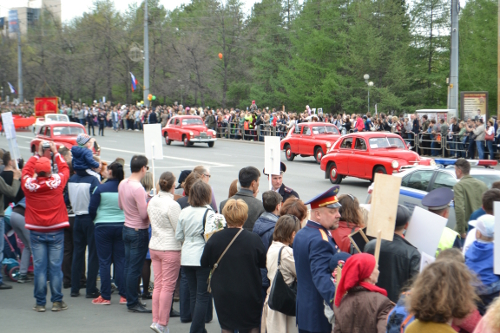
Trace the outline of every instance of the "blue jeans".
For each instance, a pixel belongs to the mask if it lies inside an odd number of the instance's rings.
[[[5,225],[4,218],[2,215],[0,218],[0,270],[2,267],[1,263],[2,263],[4,256],[4,252],[3,254],[4,248],[4,243]],[[1,271],[0,272],[0,285],[3,284],[3,279],[2,275],[3,275]]]
[[[494,155],[493,142],[492,140],[488,140],[490,141],[486,141],[486,142],[488,149],[489,155],[489,159],[492,160],[494,159]]]
[[[76,215],[73,230],[73,241],[74,245],[71,278],[71,293],[78,293],[80,289],[80,281],[82,273],[82,267],[84,267],[85,255],[86,248],[88,245],[88,251],[87,266],[88,264],[86,295],[89,295],[98,292],[96,285],[99,264],[95,242],[94,231],[94,224],[90,215],[86,214],[86,215]]]
[[[478,154],[478,159],[484,159],[485,147],[484,145],[485,141],[476,141],[476,143]]]
[[[438,143],[437,141],[432,141],[431,146],[431,156],[436,156],[440,155],[440,150],[437,148],[439,148]]]
[[[148,249],[149,237],[148,229],[140,229],[136,230],[125,226],[123,228],[123,237],[125,252],[125,282],[127,305],[128,309],[135,306],[139,303],[137,288]]]
[[[206,333],[205,324],[205,318],[210,297],[210,293],[207,290],[207,281],[211,270],[208,268],[197,266],[181,266],[184,270],[189,285],[190,297],[190,309],[192,316],[192,321],[190,329],[190,333]]]
[[[116,121],[112,121],[112,124],[113,130],[116,130],[114,131],[118,130],[118,122]]]
[[[36,300],[36,304],[44,306],[46,304],[47,286],[47,272],[50,281],[51,297],[51,302],[61,302],[63,298],[62,289],[62,280],[63,276],[61,268],[64,250],[64,230],[46,233],[34,231],[30,231],[31,248],[33,257],[34,271],[34,296]]]
[[[110,268],[112,261],[114,265],[114,278],[119,291],[120,296],[126,297],[126,292],[124,279],[125,277],[124,272],[125,252],[123,240],[123,223],[113,223],[109,225],[102,223],[95,226],[95,238],[98,257],[101,281],[101,294],[103,299],[110,300],[111,298],[111,281]]]
[[[190,294],[188,281],[185,273],[183,267],[181,267],[180,274],[180,287],[179,298],[180,316],[181,322],[191,322],[192,320],[191,312],[190,305],[191,307],[190,300]],[[213,309],[212,294],[208,297],[210,297],[205,318],[205,323],[210,323],[213,319]]]

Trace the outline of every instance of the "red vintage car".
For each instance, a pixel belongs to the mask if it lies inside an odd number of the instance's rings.
[[[310,122],[306,123],[300,123],[290,130],[288,134],[281,142],[281,150],[284,150],[288,161],[293,161],[296,155],[304,157],[314,156],[314,157],[319,164],[323,156],[333,144],[336,141],[340,138],[341,134],[337,127],[333,124],[320,122]]]
[[[59,149],[63,145],[69,149],[77,145],[76,140],[77,136],[82,133],[86,133],[85,127],[80,124],[71,122],[72,123],[62,123],[52,122],[42,126],[36,135],[36,136],[30,143],[30,147],[32,154],[39,150],[38,149],[39,144],[44,141],[53,141]],[[93,149],[93,154],[100,156],[100,148],[99,146],[95,141]]]
[[[162,135],[165,139],[167,145],[170,145],[172,141],[179,141],[183,142],[184,146],[191,146],[195,143],[207,143],[209,147],[213,147],[216,140],[216,132],[207,128],[202,118],[198,116],[189,116],[176,116],[170,119],[167,124],[162,130]]]
[[[405,169],[409,166],[418,165],[435,165],[434,159],[426,158],[422,158],[416,153],[408,149],[405,142],[399,135],[386,132],[360,132],[349,134],[344,136],[334,144],[328,153],[322,158],[320,167],[325,173],[325,178],[329,178],[333,184],[339,184],[344,177],[350,176],[369,180],[373,181],[375,173],[393,174]]]

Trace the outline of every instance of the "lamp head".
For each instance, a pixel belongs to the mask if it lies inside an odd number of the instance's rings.
[[[368,80],[370,78],[369,74],[365,74],[364,77],[365,80]]]

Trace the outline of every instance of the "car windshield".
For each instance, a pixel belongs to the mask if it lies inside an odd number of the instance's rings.
[[[53,114],[49,115],[46,115],[46,119],[50,121],[68,121],[68,117],[65,115],[60,115]]]
[[[378,137],[376,138],[370,138],[369,141],[370,148],[374,149],[383,148],[400,148],[404,149],[405,147],[404,143],[403,142],[400,138],[390,137]]]
[[[500,181],[500,175],[492,174],[471,174],[472,177],[476,179],[480,180],[486,184],[488,188],[491,188],[492,184],[497,181]]]
[[[53,130],[53,134],[54,136],[67,135],[77,136],[78,135],[84,133],[84,129],[80,127],[76,126],[68,126],[62,127],[54,127]]]
[[[315,126],[312,128],[313,134],[317,135],[318,134],[339,134],[339,131],[333,126]]]
[[[188,118],[186,119],[182,119],[182,125],[202,125],[204,124],[202,119],[196,118]]]

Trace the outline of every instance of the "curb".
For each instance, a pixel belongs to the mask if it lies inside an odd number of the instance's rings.
[[[244,143],[251,144],[260,145],[264,145],[265,143],[266,142],[255,141],[239,140],[231,139],[221,138],[217,138],[217,141],[232,142]]]

